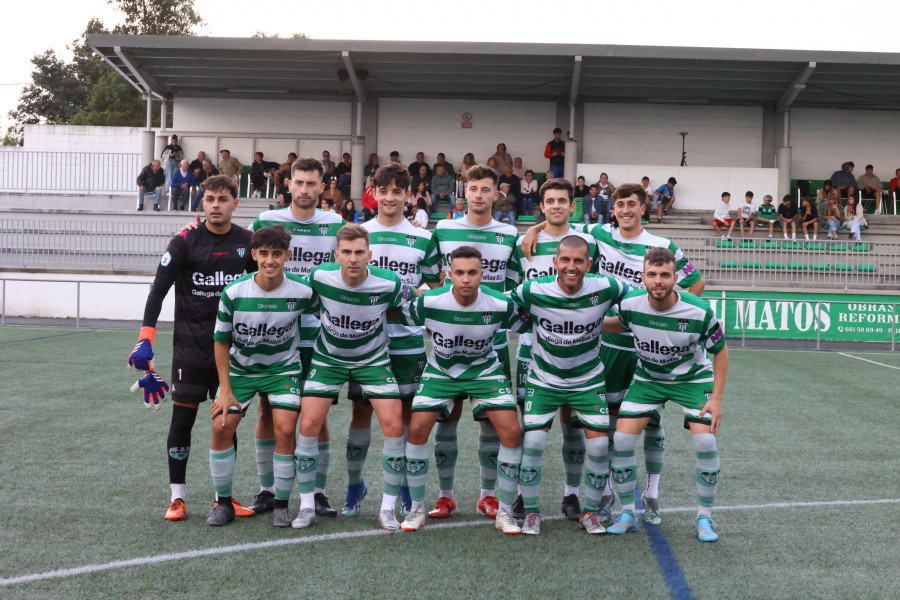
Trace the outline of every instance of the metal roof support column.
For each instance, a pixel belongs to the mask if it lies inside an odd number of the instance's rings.
[[[160,132],[165,132],[167,128],[167,104],[166,100],[161,101]]]
[[[565,177],[574,185],[576,181],[576,170],[578,150],[578,142],[574,137],[576,118],[576,103],[580,82],[580,75],[582,64],[582,56],[578,55],[574,57],[574,60],[568,107],[569,107],[569,124],[566,137],[566,142],[564,168]]]
[[[362,134],[362,125],[363,105],[366,101],[366,92],[362,82],[357,75],[353,64],[351,60],[349,51],[342,51],[341,55],[356,96],[355,134],[351,140],[351,163],[350,198],[357,201],[361,200],[365,186],[363,178],[363,171],[365,163],[364,156],[365,138]],[[361,211],[361,205],[356,208]]]
[[[805,88],[806,84],[816,67],[816,62],[809,62],[797,76],[789,87],[782,95],[776,104],[776,110],[783,116],[782,137],[782,146],[776,150],[776,166],[778,170],[778,194],[779,198],[790,193],[791,171],[790,124],[790,107]]]
[[[146,100],[146,129],[142,132],[141,163],[141,167],[152,162],[154,155],[154,149],[155,143],[154,134],[152,130],[152,98],[149,94],[145,96]]]

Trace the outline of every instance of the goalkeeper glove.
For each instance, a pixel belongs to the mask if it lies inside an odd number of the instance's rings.
[[[150,362],[154,356],[152,345],[156,329],[151,327],[142,327],[138,340],[133,350],[128,359],[128,366],[134,366],[137,370],[147,371],[151,369]]]
[[[152,403],[154,410],[159,410],[159,405],[161,401],[165,401],[165,392],[169,390],[169,384],[156,372],[150,369],[146,375],[136,382],[131,387],[131,391],[134,392],[139,388],[143,388],[144,403],[146,408],[150,408]]]

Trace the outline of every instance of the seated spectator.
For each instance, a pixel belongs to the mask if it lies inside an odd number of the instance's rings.
[[[281,185],[279,187],[277,196],[278,200],[277,206],[273,204],[272,207],[277,208],[285,208],[291,205],[292,201],[292,196],[290,190],[290,185],[291,181],[290,177],[283,177]]]
[[[735,224],[730,215],[730,203],[731,195],[727,192],[722,192],[721,199],[714,211],[714,225],[716,232],[720,236],[722,240],[726,240],[726,233],[721,229],[727,226],[727,237],[729,240],[732,236],[732,232]]]
[[[261,190],[266,190],[268,181],[272,174],[279,166],[276,162],[265,161],[263,152],[256,152],[254,155],[254,160],[251,166],[250,175],[250,181],[253,189],[251,195],[254,198],[261,198]]]
[[[412,224],[417,227],[426,228],[429,220],[427,201],[421,196],[416,199],[417,204],[415,213],[412,220]]]
[[[293,164],[298,158],[296,153],[292,152],[288,154],[286,162],[282,163],[273,175],[273,182],[281,182],[285,177],[290,178],[291,176],[291,169]]]
[[[407,194],[404,204],[403,215],[405,219],[411,220],[414,216],[417,209],[417,205],[415,196],[411,190],[407,190],[406,194]]]
[[[336,167],[334,162],[330,158],[330,152],[326,150],[322,152],[322,165],[324,173],[323,174],[323,181],[327,182],[334,177]]]
[[[832,187],[832,181],[829,179],[824,181],[823,188],[817,191],[816,198],[817,208],[820,214],[824,211],[824,209],[832,198],[836,198],[840,207],[840,198],[838,192]]]
[[[456,183],[454,178],[446,172],[445,164],[437,163],[435,166],[435,173],[430,182],[430,190],[432,202],[434,203],[433,212],[437,212],[438,203],[445,200],[450,206],[454,205],[456,198],[455,192],[456,190]]]
[[[599,195],[599,189],[597,184],[592,184],[588,189],[588,193],[582,197],[583,219],[585,225],[589,225],[593,223],[607,223],[607,204],[605,199]]]
[[[521,203],[523,215],[532,216],[534,204],[538,197],[538,192],[539,188],[536,180],[534,180],[534,171],[529,169],[525,173],[524,180],[521,181]]]
[[[854,197],[850,196],[847,204],[844,209],[844,218],[847,226],[850,231],[849,237],[857,242],[861,241],[861,231],[862,227],[866,227],[867,223],[864,216],[864,211],[861,206]]]
[[[199,172],[195,173],[195,192],[191,204],[191,210],[195,212],[198,208],[203,195],[203,191],[201,184],[209,177],[219,175],[219,171],[214,167],[208,159],[204,159]]]
[[[809,240],[809,236],[808,229],[812,229],[813,240],[817,240],[817,234],[819,222],[819,214],[815,203],[810,201],[809,197],[804,197],[802,201],[800,219],[804,234],[804,239]]]
[[[838,238],[838,233],[841,223],[841,211],[836,197],[832,196],[826,205],[822,214],[823,216],[824,222],[828,227],[828,239],[835,240]]]
[[[321,198],[319,202],[319,210],[324,211],[322,212],[336,213],[338,212],[335,208],[334,202],[330,199],[326,198]]]
[[[144,167],[139,174],[136,181],[139,188],[138,195],[138,211],[143,211],[145,194],[150,193],[154,194],[154,211],[160,211],[159,204],[161,193],[166,179],[164,170],[162,168],[160,160],[154,160]]]
[[[199,151],[196,159],[195,159],[190,163],[189,168],[196,176],[202,168],[202,162],[206,159],[206,155],[204,151]]]
[[[183,159],[180,164],[180,169],[177,169],[172,175],[171,186],[172,202],[174,210],[181,211],[187,210],[188,201],[190,198],[190,188],[195,185],[194,173],[189,170],[189,160]]]
[[[504,169],[500,176],[498,178],[498,186],[502,183],[509,183],[510,187],[509,193],[516,201],[517,212],[521,213],[521,180],[512,172],[512,168],[511,166]]]
[[[667,215],[670,208],[674,205],[675,197],[674,188],[677,183],[675,177],[670,177],[665,184],[656,189],[654,193],[657,199],[657,223],[662,223],[662,216]]]
[[[512,156],[507,153],[505,143],[499,143],[497,146],[497,151],[491,156],[495,161],[497,168],[502,172],[508,168],[510,169],[514,168]]]
[[[455,208],[448,213],[447,218],[449,220],[456,220],[465,217],[467,214],[464,201],[460,198],[457,198],[455,202]]]
[[[342,156],[342,162],[337,165],[335,169],[335,177],[337,180],[339,188],[344,196],[348,198],[351,194],[350,186],[352,166],[351,163],[351,155],[345,152]]]
[[[433,172],[437,173],[437,168],[439,165],[444,167],[445,173],[451,176],[455,181],[456,174],[454,170],[453,165],[446,161],[445,154],[441,152],[437,154],[437,162],[433,166]]]
[[[352,200],[348,199],[341,204],[342,208],[340,212],[343,219],[348,223],[359,223],[359,214],[355,208],[355,204]]]
[[[523,166],[523,162],[521,157],[516,157],[513,161],[513,172],[520,180],[524,182],[526,170]]]
[[[610,182],[607,173],[601,173],[598,184],[598,192],[600,196],[604,197],[604,199],[608,201],[612,197],[615,190],[615,186]]]
[[[752,239],[756,223],[756,207],[753,202],[754,195],[752,191],[747,191],[745,195],[745,202],[739,206],[737,215],[740,229],[741,237],[749,237]],[[745,225],[749,226],[749,235],[745,236]]]
[[[889,190],[895,195],[899,193],[898,188],[900,185],[900,168],[895,170],[895,177],[890,180],[889,185]]]
[[[879,178],[873,172],[874,166],[870,164],[865,166],[865,173],[857,179],[857,185],[864,199],[874,199],[876,204],[874,214],[878,215],[882,213],[881,204],[883,189],[883,185]]]
[[[574,189],[574,199],[581,198],[585,197],[589,192],[589,188],[586,184],[585,177],[583,176],[577,176],[577,183]]]
[[[461,163],[457,168],[457,172],[459,173],[460,179],[462,183],[466,183],[467,179],[466,177],[469,170],[476,164],[474,154],[470,152],[465,154]]]
[[[373,176],[380,166],[379,164],[378,157],[376,153],[371,153],[368,158],[368,161],[364,168],[364,178],[368,179],[368,178]]]
[[[410,216],[414,216],[415,212],[418,207],[418,202],[419,198],[424,199],[430,211],[434,205],[427,180],[422,179],[418,179],[414,189],[411,190],[410,201],[408,205],[410,208]]]
[[[414,191],[418,189],[420,183],[424,182],[426,191],[431,192],[431,185],[432,175],[428,174],[428,166],[423,164],[419,166],[417,173],[412,176],[410,185],[410,189]]]
[[[370,220],[376,216],[378,211],[378,204],[375,197],[374,176],[369,176],[367,180],[367,186],[364,191],[361,203],[363,210],[363,220],[366,221]]]
[[[337,180],[333,178],[328,183],[328,188],[327,186],[322,195],[322,199],[326,199],[331,200],[335,207],[343,207],[344,197],[337,185]]]
[[[498,167],[496,159],[492,155],[488,160],[486,164],[487,167],[494,171],[498,178],[503,173]]]
[[[763,198],[763,203],[759,208],[756,217],[757,222],[762,226],[768,226],[768,239],[772,239],[774,225],[777,219],[777,213],[776,208],[772,203],[773,199],[771,195],[765,195]]]
[[[425,166],[425,175],[429,181],[433,175],[431,168],[425,160],[425,156],[424,152],[418,152],[416,155],[416,161],[410,164],[408,168],[411,178],[421,174],[421,167]]]
[[[796,226],[798,218],[798,208],[792,204],[790,193],[783,197],[782,202],[778,207],[777,212],[782,226],[784,239],[788,239],[788,225],[790,225],[792,241],[796,239]]]
[[[553,130],[553,139],[546,144],[544,152],[544,157],[549,159],[549,166],[548,170],[553,178],[562,178],[564,175],[565,153],[565,141],[561,140],[562,130],[558,127]]]
[[[649,221],[650,215],[650,211],[653,205],[654,200],[654,190],[652,189],[649,177],[643,176],[641,180],[641,184],[644,190],[646,198],[642,212],[642,219],[645,221]]]
[[[510,225],[516,226],[516,221],[515,206],[516,202],[514,197],[510,193],[510,184],[505,182],[499,184],[499,191],[498,196],[493,205],[495,212],[494,218],[498,221],[508,221]]]
[[[840,196],[850,197],[855,195],[856,187],[856,180],[852,174],[853,169],[855,166],[852,160],[841,164],[841,170],[833,172],[831,180],[835,189]]]
[[[240,190],[240,180],[243,166],[237,158],[231,156],[230,151],[226,149],[220,151],[221,159],[217,166],[218,171],[223,175],[230,177],[238,188]]]
[[[400,156],[398,151],[392,151],[389,156],[389,162],[393,164],[397,164],[402,166],[400,160]]]

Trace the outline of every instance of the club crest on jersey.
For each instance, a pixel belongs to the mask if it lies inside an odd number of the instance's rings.
[[[496,240],[498,244],[503,244],[505,241],[505,235],[502,233],[496,233],[495,236]]]
[[[379,302],[380,294],[374,293],[373,294],[369,294],[369,300],[371,305],[375,305]]]
[[[289,311],[293,312],[295,310],[298,303],[297,300],[289,299],[291,300],[286,300],[286,306],[288,310]]]
[[[677,324],[678,328],[681,332],[685,332],[690,322],[686,319],[678,319]]]
[[[245,256],[246,252],[246,248],[240,247],[242,248],[237,248],[236,251],[239,257],[242,258]]]
[[[415,243],[416,243],[417,239],[415,236],[411,235],[407,235],[406,238],[406,242],[409,247],[414,247]]]
[[[599,298],[598,294],[595,293],[590,295],[590,301],[591,305],[596,306],[599,302]]]
[[[486,312],[482,313],[482,318],[483,322],[486,326],[490,324],[493,317],[493,314],[490,312]]]
[[[537,475],[536,469],[520,467],[519,472],[519,479],[522,483],[527,484],[535,479]]]
[[[329,229],[329,225],[325,224],[322,224],[318,226],[320,233],[320,235],[324,236],[328,235]]]

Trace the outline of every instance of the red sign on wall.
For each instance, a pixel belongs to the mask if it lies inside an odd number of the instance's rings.
[[[473,117],[471,113],[466,112],[462,114],[462,120],[461,127],[470,129],[474,127],[472,121]]]

